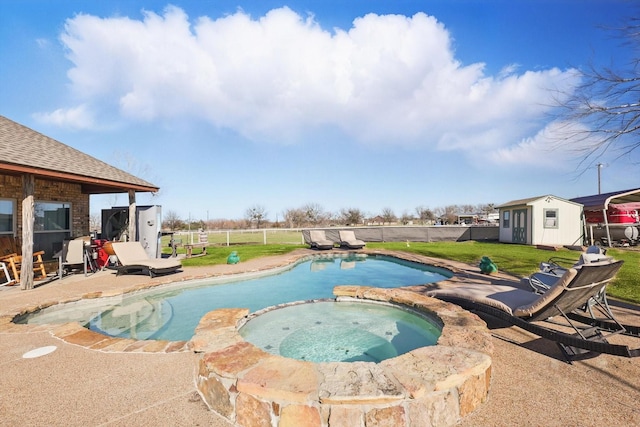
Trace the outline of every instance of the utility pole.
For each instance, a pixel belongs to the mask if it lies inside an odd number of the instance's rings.
[[[604,165],[601,163],[599,163],[595,166],[597,166],[598,186],[598,194],[601,194],[601,170]]]

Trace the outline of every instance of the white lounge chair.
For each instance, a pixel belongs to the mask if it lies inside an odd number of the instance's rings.
[[[333,249],[335,243],[327,238],[324,230],[310,230],[310,247],[315,249],[324,250]]]
[[[356,238],[354,231],[350,230],[339,230],[340,244],[341,247],[346,247],[350,249],[359,249],[363,248],[366,244],[365,242]]]
[[[153,277],[160,274],[175,272],[182,267],[181,262],[174,258],[150,258],[140,242],[113,242],[112,247],[120,265],[117,268],[117,275],[125,274],[133,272],[141,272],[149,275]]]

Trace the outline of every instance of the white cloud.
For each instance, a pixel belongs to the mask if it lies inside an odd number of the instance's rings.
[[[567,169],[567,165],[575,165],[576,160],[583,157],[575,155],[589,149],[595,142],[589,135],[588,130],[582,126],[575,123],[571,123],[554,121],[550,123],[532,137],[524,138],[514,145],[503,147],[489,153],[487,157],[491,162],[504,166],[530,166],[546,170],[556,170]],[[581,135],[580,140],[574,136]],[[572,143],[567,143],[569,137]]]
[[[68,72],[74,95],[97,110],[117,109],[126,119],[148,121],[195,117],[234,131],[256,141],[295,143],[323,128],[338,129],[362,143],[433,147],[448,150],[498,150],[506,158],[526,149],[535,150],[537,136],[529,141],[526,137],[538,131],[552,102],[550,87],[568,91],[575,77],[572,72],[555,69],[517,73],[517,65],[507,65],[498,76],[486,76],[482,62],[464,66],[454,58],[450,35],[442,23],[422,12],[412,16],[370,14],[356,19],[348,30],[325,30],[311,17],[304,18],[287,8],[274,9],[256,20],[241,11],[216,19],[201,17],[191,22],[183,10],[169,6],[161,16],[147,11],[141,21],[124,17],[102,18],[83,14],[69,19],[61,36],[73,66]],[[514,141],[524,141],[511,148]]]
[[[93,115],[84,104],[76,107],[65,109],[57,109],[54,111],[47,113],[37,113],[33,115],[38,121],[59,126],[76,130],[87,129],[91,129],[95,127],[95,121]]]

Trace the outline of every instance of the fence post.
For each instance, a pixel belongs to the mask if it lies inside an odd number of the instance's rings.
[[[226,234],[227,247],[230,246],[230,231],[228,230],[227,229]]]
[[[265,228],[263,231],[263,240],[265,246],[267,243],[267,232]]]

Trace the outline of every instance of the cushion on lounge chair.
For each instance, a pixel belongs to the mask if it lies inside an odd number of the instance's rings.
[[[310,230],[310,246],[319,249],[331,249],[334,245],[333,241],[327,239],[324,230]]]
[[[141,242],[116,242],[111,245],[118,259],[122,266],[119,270],[119,273],[125,273],[130,271],[141,270],[148,273],[152,276],[163,273],[174,272],[182,266],[180,262],[174,258],[150,258],[144,249]]]
[[[356,238],[354,231],[350,230],[339,230],[340,241],[340,245],[345,246],[352,249],[359,249],[365,246],[365,242]]]
[[[577,270],[574,268],[569,268],[560,279],[542,295],[534,294],[539,297],[534,301],[528,304],[524,304],[516,308],[513,312],[514,315],[518,317],[529,317],[538,312],[550,302],[564,292],[566,288],[571,282],[577,274]]]
[[[540,295],[514,287],[502,285],[497,285],[471,283],[462,285],[443,288],[427,292],[428,296],[445,299],[449,298],[460,299],[496,308],[509,314],[513,314],[514,310],[522,305],[529,304],[536,300]]]

